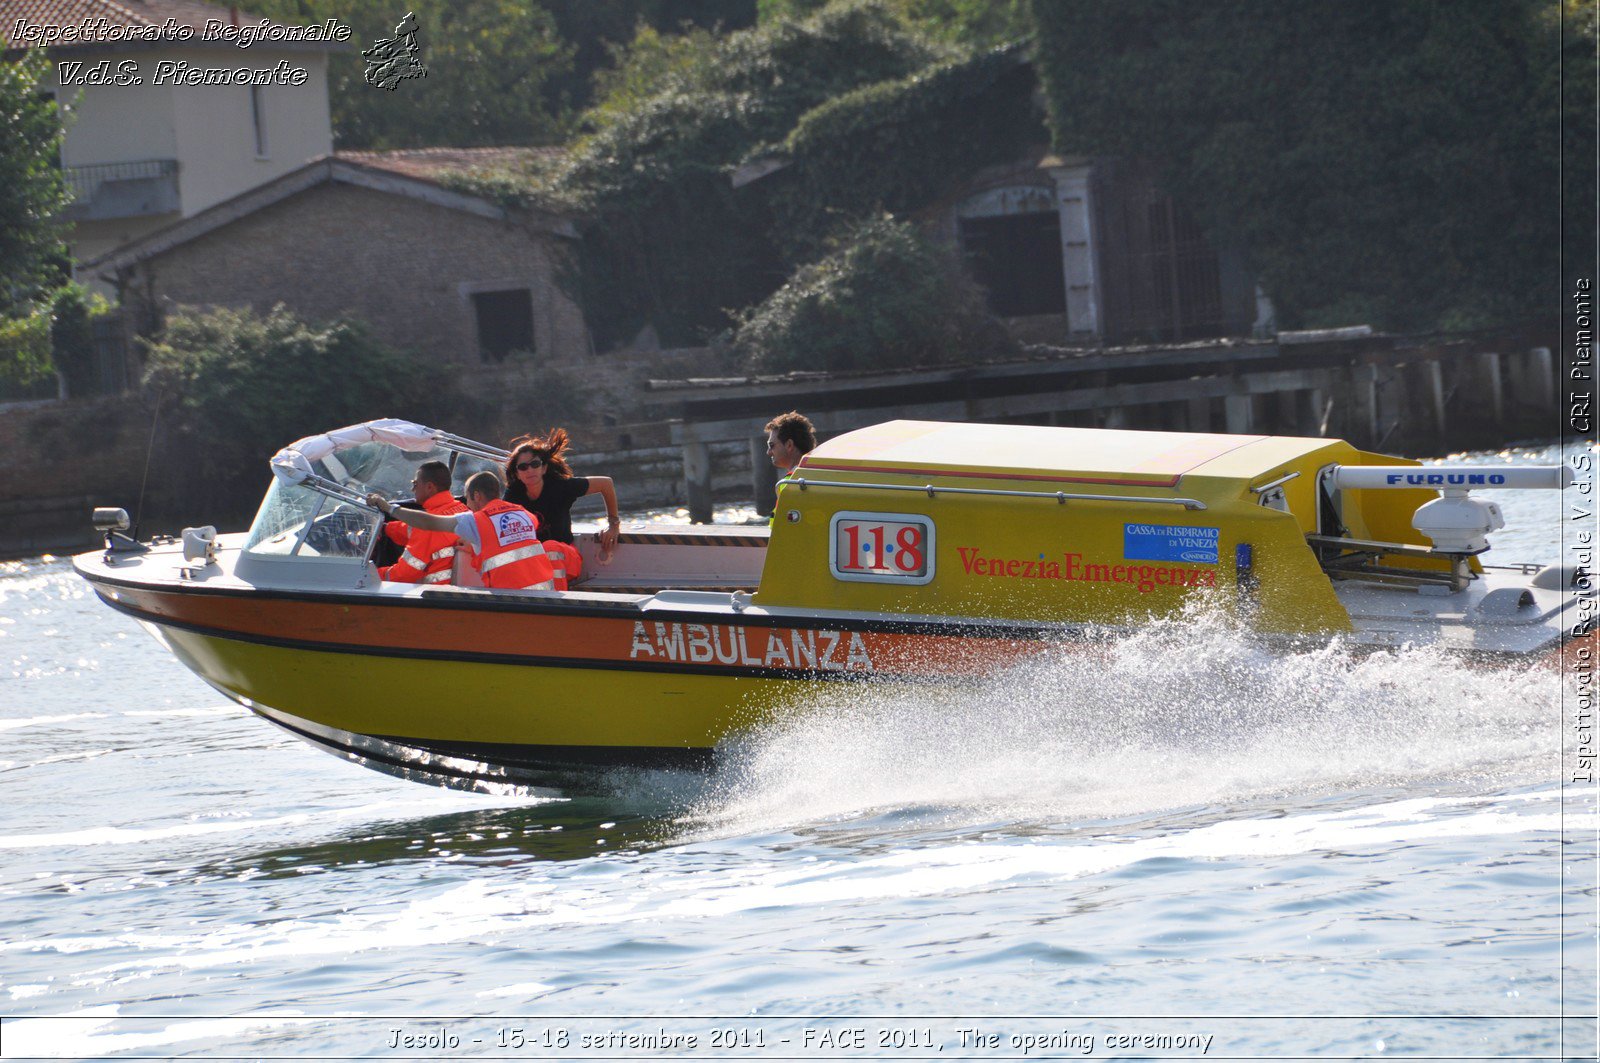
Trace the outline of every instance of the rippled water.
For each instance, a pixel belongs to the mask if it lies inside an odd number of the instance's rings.
[[[1468,668],[1426,653],[1267,655],[1218,619],[1160,624],[1093,655],[1032,662],[981,688],[954,685],[940,696],[830,685],[799,712],[733,746],[730,767],[709,778],[668,773],[617,775],[603,800],[496,799],[405,784],[330,758],[250,717],[183,670],[130,620],[102,606],[62,560],[37,559],[0,566],[0,1008],[0,1057],[246,1057],[927,1058],[1373,1056],[1595,1058],[1595,791],[1563,784],[1563,680],[1551,671]],[[1511,524],[1490,560],[1557,561],[1561,498],[1510,491],[1499,496]]]

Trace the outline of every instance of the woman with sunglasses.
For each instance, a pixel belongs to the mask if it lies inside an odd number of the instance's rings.
[[[573,544],[570,508],[577,498],[598,493],[603,497],[607,511],[607,524],[600,536],[600,560],[610,561],[621,525],[613,480],[607,476],[575,477],[563,456],[571,440],[564,429],[555,428],[543,436],[524,436],[513,441],[505,470],[508,487],[503,499],[522,506],[538,516],[539,538]]]

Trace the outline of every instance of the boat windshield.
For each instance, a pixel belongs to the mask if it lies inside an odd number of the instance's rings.
[[[372,511],[331,496],[304,484],[291,484],[275,477],[253,522],[245,549],[255,555],[365,559],[370,551],[381,518]],[[481,469],[496,467],[489,461],[441,447],[425,452],[409,452],[385,443],[370,442],[343,449],[311,463],[314,473],[360,494],[374,491],[396,501],[410,499],[416,468],[426,460],[453,462],[453,493],[459,495],[465,479]]]

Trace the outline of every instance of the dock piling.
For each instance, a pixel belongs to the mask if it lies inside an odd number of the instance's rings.
[[[710,523],[713,518],[712,469],[709,446],[702,442],[688,442],[683,445],[685,491],[691,521],[695,523]]]

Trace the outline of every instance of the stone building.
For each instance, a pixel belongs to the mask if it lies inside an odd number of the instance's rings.
[[[53,64],[51,96],[63,118],[61,166],[74,200],[66,213],[72,257],[80,264],[297,168],[332,149],[327,80],[329,53],[353,48],[347,26],[290,27],[203,0],[0,0],[0,62],[43,50]],[[213,77],[213,82],[197,84],[197,73]],[[226,74],[226,83],[215,83],[215,74]],[[93,282],[81,269],[77,279]]]
[[[262,314],[281,302],[299,317],[322,321],[345,315],[365,321],[384,342],[443,362],[468,365],[497,364],[513,353],[530,354],[541,363],[574,363],[590,354],[589,334],[580,310],[556,281],[577,230],[568,220],[536,209],[514,209],[446,186],[451,173],[518,164],[543,148],[432,149],[334,153],[145,237],[88,264],[97,275],[114,285],[137,330],[150,331],[175,305],[249,307]]]

